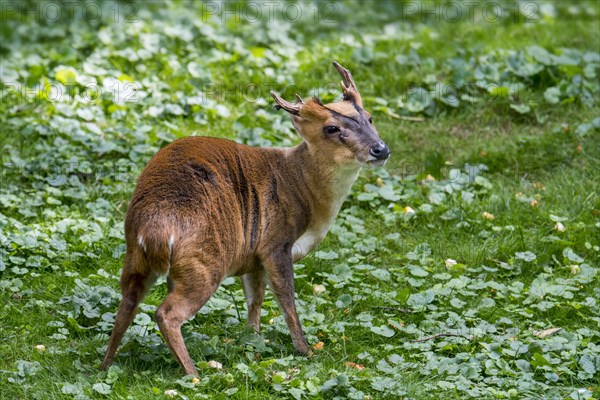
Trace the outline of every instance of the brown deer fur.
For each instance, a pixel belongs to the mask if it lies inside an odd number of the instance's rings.
[[[294,347],[300,353],[309,355],[311,350],[304,336],[294,303],[293,261],[302,257],[321,241],[339,210],[361,167],[383,165],[389,153],[373,126],[368,113],[362,109],[362,101],[349,72],[334,62],[343,79],[344,101],[324,105],[316,98],[291,104],[273,93],[278,106],[292,114],[293,124],[304,140],[294,148],[254,148],[227,140],[208,137],[189,137],[177,140],[159,151],[150,161],[140,176],[128,209],[125,224],[127,250],[121,279],[122,297],[102,368],[107,368],[113,361],[119,342],[133,319],[139,303],[158,276],[167,275],[169,292],[155,313],[159,327],[168,346],[187,374],[197,373],[183,341],[179,327],[204,305],[226,276],[240,276],[248,305],[249,324],[258,332],[260,327],[260,310],[266,283],[272,288],[290,330]]]

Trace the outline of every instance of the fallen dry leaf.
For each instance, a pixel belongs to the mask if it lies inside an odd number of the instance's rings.
[[[494,220],[495,218],[496,217],[492,214],[488,212],[483,212],[482,215],[483,218],[489,220]]]
[[[357,369],[361,371],[363,371],[365,369],[364,365],[359,364],[352,362],[346,362],[346,365],[351,368]]]
[[[223,368],[222,363],[219,362],[214,360],[212,360],[208,362],[208,366],[211,368],[219,369],[219,370]]]
[[[313,347],[314,350],[322,350],[324,346],[324,342],[320,341],[321,342],[316,343]]]
[[[539,182],[533,182],[532,185],[534,188],[542,190],[545,190],[545,185],[543,183]]]
[[[569,265],[568,267],[571,273],[571,274],[576,275],[580,273],[581,269],[579,265]]]
[[[320,284],[313,286],[313,290],[314,294],[318,295],[325,292],[326,290],[325,286]]]
[[[534,331],[533,334],[538,337],[540,338],[544,338],[555,334],[561,331],[563,329],[561,328],[551,328],[547,329],[539,331]]]

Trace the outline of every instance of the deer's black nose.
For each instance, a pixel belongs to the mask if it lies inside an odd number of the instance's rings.
[[[390,154],[390,153],[389,149],[385,143],[381,142],[380,142],[371,147],[369,154],[379,160],[384,160],[388,158]]]

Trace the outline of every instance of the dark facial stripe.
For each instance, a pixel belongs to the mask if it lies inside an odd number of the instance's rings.
[[[326,107],[333,116],[337,118],[348,119],[356,123],[356,124],[360,124],[358,120],[357,120],[352,117],[345,115],[333,110]]]
[[[353,106],[357,111],[360,114],[358,115],[362,115],[364,114],[364,110],[359,106],[358,105],[354,99],[353,100],[352,102],[351,102]]]

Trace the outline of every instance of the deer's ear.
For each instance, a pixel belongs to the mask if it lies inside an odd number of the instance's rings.
[[[300,97],[300,96],[296,95],[296,102],[294,103],[289,102],[280,97],[278,94],[273,91],[269,92],[276,102],[277,103],[276,108],[279,109],[283,109],[289,113],[296,116],[300,115],[300,111],[303,107],[304,103]]]

